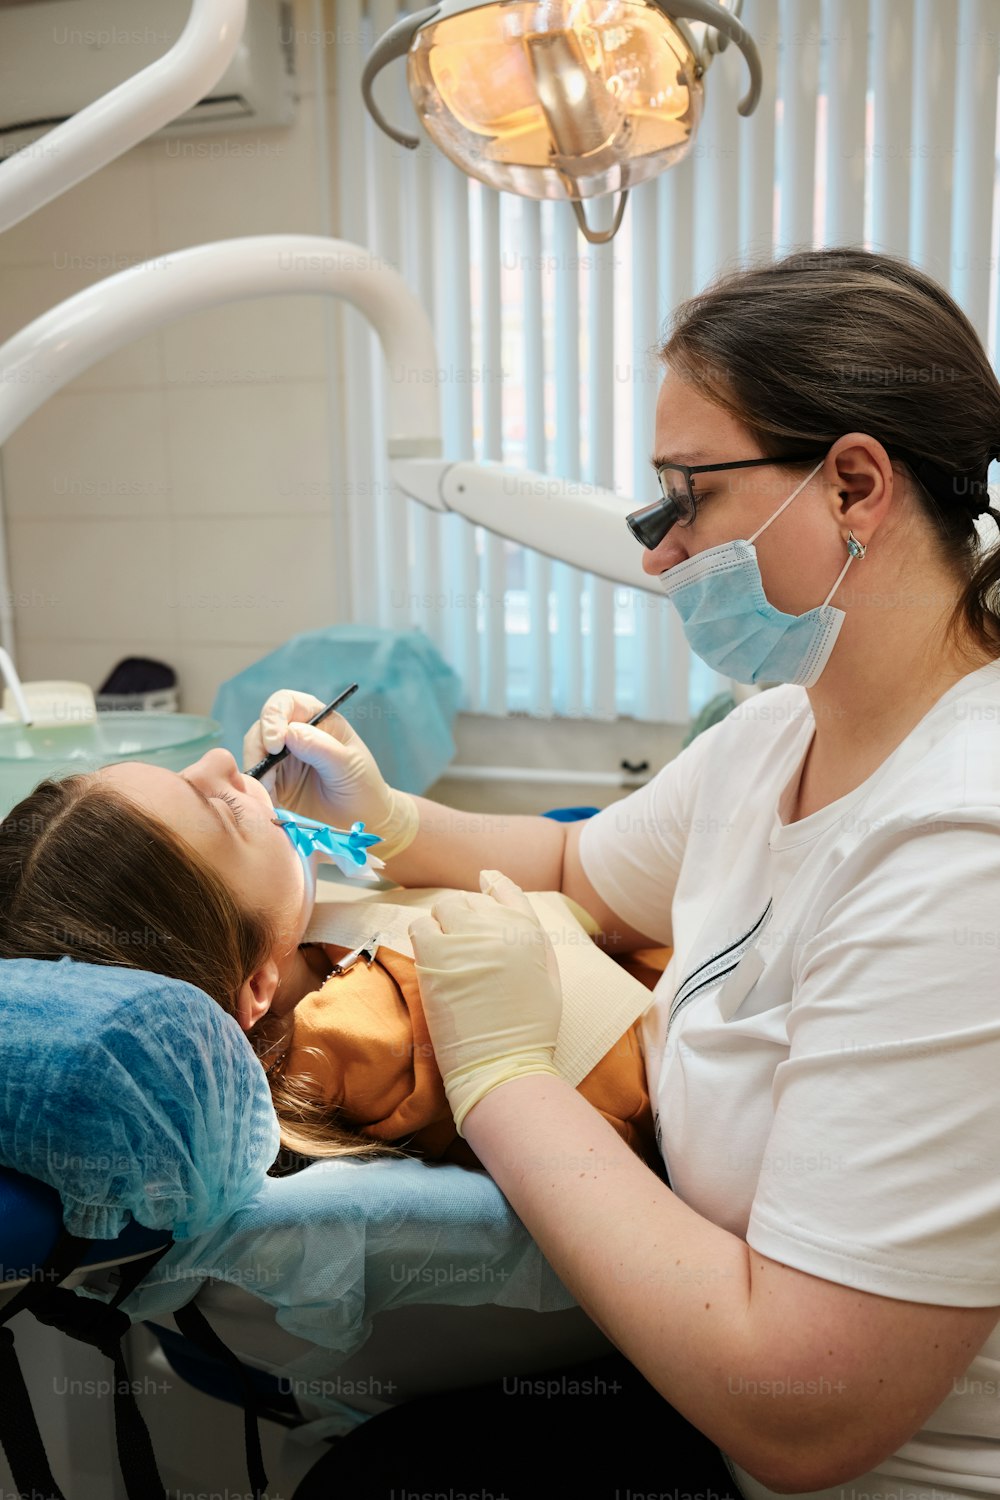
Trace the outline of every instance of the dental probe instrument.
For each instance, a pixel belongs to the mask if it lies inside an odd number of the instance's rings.
[[[245,775],[258,779],[284,760],[291,752],[285,747],[278,752],[270,753],[246,772]],[[359,684],[355,682],[329,704],[320,710],[307,722],[311,725],[316,725],[343,703],[358,690]]]

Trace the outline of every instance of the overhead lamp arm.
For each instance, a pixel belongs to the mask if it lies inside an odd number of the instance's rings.
[[[399,374],[387,384],[386,440],[390,458],[441,454],[440,406],[434,334],[430,318],[399,272],[363,247],[349,242],[311,235],[261,235],[189,247],[125,269],[83,289],[40,316],[0,346],[0,445],[46,400],[93,363],[177,318],[244,298],[298,293],[334,295],[355,305],[377,333],[389,366]]]
[[[188,20],[178,40],[162,57],[46,133],[39,144],[15,153],[4,162],[0,174],[0,231],[12,227],[195,105],[221,79],[238,47],[244,29],[247,0],[193,0]]]

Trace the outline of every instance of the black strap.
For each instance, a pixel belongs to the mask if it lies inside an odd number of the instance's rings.
[[[112,1303],[80,1297],[58,1284],[78,1267],[92,1248],[92,1242],[63,1231],[48,1258],[27,1283],[0,1310],[0,1326],[25,1308],[39,1321],[100,1350],[114,1365],[114,1405],[117,1451],[128,1500],[168,1500],[158,1472],[149,1434],[131,1386],[121,1347],[121,1338],[132,1322],[118,1306],[173,1244],[172,1239],[156,1252],[120,1267],[121,1283]],[[16,1394],[17,1411],[9,1400],[0,1405],[0,1439],[20,1494],[39,1499],[66,1500],[52,1475],[17,1358],[11,1329],[1,1326],[4,1387]]]
[[[118,1458],[128,1500],[167,1500],[165,1488],[159,1475],[148,1430],[138,1406],[121,1349],[121,1339],[131,1326],[131,1321],[125,1313],[98,1300],[80,1298],[72,1291],[57,1287],[45,1291],[39,1305],[31,1309],[38,1321],[57,1328],[69,1336],[94,1347],[111,1360],[114,1368],[114,1414]]]
[[[172,1236],[166,1244],[153,1254],[125,1264],[119,1268],[120,1282],[115,1296],[106,1308],[108,1331],[99,1347],[113,1360],[115,1371],[115,1427],[119,1463],[129,1500],[140,1500],[153,1493],[149,1486],[154,1483],[166,1495],[159,1475],[148,1429],[140,1411],[130,1382],[121,1347],[121,1338],[131,1325],[131,1319],[120,1308],[120,1304],[138,1285],[174,1244]],[[118,1320],[117,1333],[111,1317]],[[85,1299],[75,1298],[80,1304]]]
[[[3,1401],[0,1407],[0,1442],[12,1475],[16,1492],[22,1497],[37,1496],[41,1500],[66,1500],[52,1474],[47,1455],[35,1420],[31,1403],[14,1347],[14,1335],[8,1327],[0,1327],[0,1387],[3,1391]]]
[[[118,1457],[128,1500],[167,1500],[148,1432],[129,1379],[120,1343],[132,1321],[120,1306],[173,1244],[173,1238],[157,1251],[120,1266],[118,1288],[111,1302],[81,1297],[58,1284],[81,1265],[93,1243],[63,1230],[44,1264],[33,1271],[32,1279],[0,1308],[0,1388],[5,1394],[0,1406],[0,1441],[20,1495],[38,1500],[67,1500],[52,1474],[16,1354],[12,1331],[3,1326],[18,1312],[27,1307],[39,1321],[98,1349],[113,1362],[115,1427]],[[244,1394],[245,1443],[248,1472],[255,1500],[266,1500],[267,1478],[263,1464],[257,1415],[258,1397],[246,1368],[213,1330],[199,1309],[191,1303],[173,1312],[174,1321],[184,1335],[227,1366],[240,1380]]]
[[[39,1286],[46,1283],[57,1284],[78,1267],[92,1246],[92,1241],[72,1235],[63,1228],[56,1243],[43,1264],[32,1268],[31,1279],[0,1307],[0,1325],[7,1323],[15,1314],[31,1304]]]
[[[200,1310],[192,1301],[182,1307],[174,1310],[172,1316],[181,1333],[206,1352],[224,1363],[239,1380],[243,1390],[245,1441],[248,1475],[254,1494],[254,1500],[266,1500],[267,1478],[263,1464],[257,1415],[258,1396],[245,1366],[219,1337]]]
[[[77,1266],[90,1245],[89,1241],[70,1235],[64,1229],[43,1266],[33,1268],[32,1278],[0,1307],[0,1386],[5,1394],[0,1409],[0,1444],[5,1454],[17,1492],[23,1497],[34,1496],[41,1500],[66,1500],[53,1475],[34,1415],[30,1397],[16,1353],[13,1331],[5,1325],[21,1310],[31,1306],[40,1286],[61,1281]]]

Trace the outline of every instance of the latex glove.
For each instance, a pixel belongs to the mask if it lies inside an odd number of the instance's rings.
[[[562,1009],[561,990],[552,946],[520,888],[497,871],[482,871],[479,880],[485,895],[454,892],[434,903],[429,916],[422,916],[409,926],[421,996],[432,1043],[459,1135],[469,1111],[488,1093],[511,1078],[537,1073],[558,1075],[553,1060]]]
[[[268,754],[289,746],[290,756],[261,779],[275,805],[342,828],[360,820],[365,824],[365,831],[379,835],[382,842],[372,850],[382,859],[389,859],[410,845],[420,827],[417,805],[409,795],[387,786],[368,747],[343,716],[335,711],[315,727],[306,722],[326,705],[310,694],[286,689],[276,691],[265,701],[260,718],[244,736],[243,764],[247,769]]]

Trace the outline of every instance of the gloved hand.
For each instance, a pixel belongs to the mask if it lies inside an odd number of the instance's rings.
[[[349,827],[356,819],[364,822],[366,831],[380,836],[382,842],[372,849],[381,859],[390,859],[413,842],[419,827],[419,812],[411,796],[387,786],[368,747],[341,714],[334,712],[315,727],[306,722],[325,705],[310,694],[285,689],[276,691],[265,701],[260,718],[244,736],[243,764],[246,769],[288,744],[290,756],[261,779],[275,805],[339,827]]]
[[[485,895],[454,892],[435,903],[429,916],[420,916],[410,927],[419,986],[431,1039],[459,1136],[468,1112],[488,1093],[511,1078],[533,1073],[558,1074],[553,1061],[562,1008],[561,990],[553,949],[521,889],[498,871],[482,871],[479,879]]]

